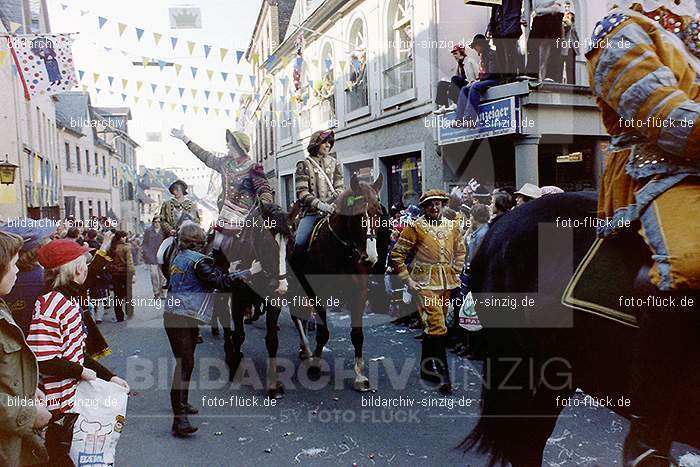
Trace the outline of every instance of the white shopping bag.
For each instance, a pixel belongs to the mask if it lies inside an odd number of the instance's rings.
[[[159,265],[163,265],[165,261],[164,257],[166,252],[175,240],[175,236],[169,236],[162,242],[157,252],[157,260]]]
[[[89,466],[113,466],[115,461],[116,446],[125,424],[128,393],[127,389],[117,384],[100,379],[90,380],[81,380],[77,387],[74,411],[80,415],[74,426],[70,455],[76,467]]]
[[[468,331],[480,331],[483,327],[481,324],[475,308],[475,303],[471,291],[469,291],[462,301],[459,312],[459,323],[461,327]]]

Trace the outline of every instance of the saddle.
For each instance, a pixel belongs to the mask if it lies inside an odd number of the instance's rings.
[[[596,239],[574,274],[563,294],[562,303],[575,309],[609,319],[628,326],[638,327],[639,313],[644,307],[625,305],[635,298],[645,300],[653,288],[648,279],[648,271],[652,263],[650,251],[641,236],[635,232],[626,232],[619,236],[600,239]]]

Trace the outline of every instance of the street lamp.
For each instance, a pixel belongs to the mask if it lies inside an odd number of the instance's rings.
[[[5,185],[10,185],[14,184],[15,180],[15,175],[16,169],[20,166],[10,163],[8,159],[8,155],[6,154],[5,162],[0,163],[0,184]]]

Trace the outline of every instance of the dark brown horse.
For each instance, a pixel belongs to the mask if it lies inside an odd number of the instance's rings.
[[[573,310],[561,304],[561,298],[575,267],[582,259],[595,239],[595,230],[584,222],[596,216],[596,193],[567,193],[544,197],[516,209],[499,218],[490,228],[471,264],[471,284],[485,334],[486,350],[482,388],[482,417],[462,446],[491,455],[491,464],[509,463],[515,467],[542,466],[544,448],[564,405],[560,402],[572,397],[578,387],[590,396],[614,403],[608,407],[628,419],[640,407],[660,405],[659,418],[651,421],[654,428],[660,432],[665,425],[669,439],[696,446],[700,445],[700,429],[696,421],[700,408],[700,375],[686,363],[698,359],[697,341],[700,337],[697,310],[667,312],[667,325],[640,339],[638,328],[585,312]],[[655,385],[640,392],[634,390],[632,374],[640,344],[654,347],[660,379]],[[516,297],[518,307],[482,306],[490,300]],[[571,229],[555,228],[559,219],[573,220],[572,225],[589,226]],[[524,294],[534,301],[531,306],[521,307]],[[608,275],[603,275],[595,289],[605,288]],[[644,244],[635,255],[647,255]],[[649,290],[634,290],[645,298]],[[618,404],[624,396],[631,404]],[[628,262],[638,259],[628,255]]]
[[[302,358],[310,356],[309,376],[314,377],[320,374],[320,361],[324,347],[330,338],[326,308],[337,300],[350,310],[351,322],[351,340],[354,347],[355,373],[354,388],[360,391],[369,390],[369,381],[365,374],[365,366],[363,356],[363,314],[368,294],[368,274],[378,259],[376,234],[382,218],[382,211],[378,196],[384,179],[381,174],[373,184],[360,182],[354,174],[351,179],[350,188],[339,195],[335,202],[336,212],[320,221],[307,250],[301,257],[291,256],[291,263],[300,287],[290,286],[290,293],[286,298],[292,302],[290,309],[302,342]],[[304,325],[305,310],[292,301],[307,296],[319,320],[316,327],[316,348],[310,353]]]
[[[230,302],[230,316],[225,315],[224,330],[224,339],[225,359],[230,371],[230,379],[233,379],[243,359],[242,346],[245,339],[244,320],[246,313],[254,306],[260,306],[266,302],[274,303],[274,299],[287,293],[286,260],[287,245],[291,239],[291,231],[288,224],[288,215],[279,206],[260,204],[248,216],[244,227],[237,236],[224,236],[218,248],[225,256],[225,260],[219,256],[219,262],[227,268],[229,263],[239,263],[238,269],[246,269],[254,260],[260,262],[263,270],[233,292]],[[269,397],[280,398],[284,392],[284,387],[276,378],[277,367],[276,360],[279,342],[277,326],[281,308],[272,306],[265,306],[266,314],[266,334],[265,341],[269,358],[267,387]],[[227,303],[217,305],[227,307]]]

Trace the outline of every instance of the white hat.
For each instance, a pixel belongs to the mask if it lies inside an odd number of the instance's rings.
[[[536,199],[542,197],[542,189],[537,186],[533,184],[529,183],[525,183],[520,189],[513,194],[519,194],[531,198]]]
[[[629,9],[634,4],[638,4],[642,6],[644,12],[654,11],[662,7],[666,7],[671,12],[679,16],[683,16],[694,17],[698,12],[696,4],[694,0],[681,0],[677,3],[672,1],[656,0],[608,0],[608,10],[617,7],[623,9]]]

